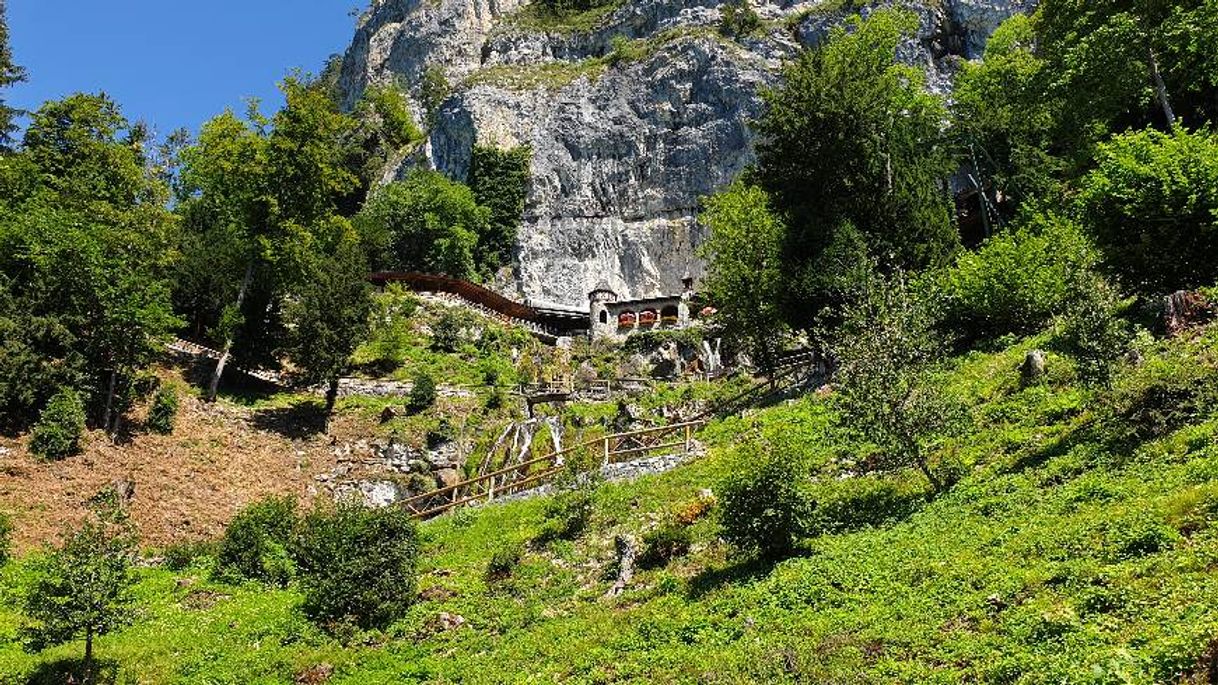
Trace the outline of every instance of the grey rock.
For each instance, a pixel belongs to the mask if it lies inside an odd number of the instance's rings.
[[[680,278],[687,270],[698,279],[705,268],[696,251],[707,235],[696,219],[699,198],[722,188],[754,160],[755,134],[749,123],[762,112],[761,90],[777,82],[783,62],[796,55],[800,45],[816,45],[845,20],[845,13],[816,11],[822,2],[758,2],[753,6],[774,27],[765,35],[733,42],[716,35],[723,0],[630,0],[588,31],[540,30],[513,19],[522,0],[378,0],[364,17],[344,58],[340,86],[349,107],[370,84],[397,82],[407,85],[418,118],[421,77],[429,67],[443,70],[453,87],[424,146],[395,170],[399,176],[415,166],[433,168],[461,181],[467,178],[473,145],[530,146],[532,153],[528,198],[517,247],[516,281],[508,294],[540,303],[587,308],[587,293],[604,278],[624,300],[680,292]],[[1034,9],[1035,0],[916,0],[907,4],[919,14],[919,33],[900,49],[900,59],[925,69],[932,89],[946,92],[960,60],[979,57],[992,30],[1012,13]],[[644,58],[609,66],[588,61],[607,54],[616,35],[653,40]],[[783,23],[801,17],[792,33]]]
[[[1040,350],[1031,350],[1026,355],[1024,360],[1020,366],[1021,378],[1025,384],[1036,382],[1045,375],[1047,360],[1044,352]]]

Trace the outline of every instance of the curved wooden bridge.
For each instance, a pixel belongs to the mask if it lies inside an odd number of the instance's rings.
[[[412,272],[378,272],[369,275],[369,282],[382,287],[390,283],[400,283],[414,291],[422,293],[443,293],[460,299],[462,303],[475,308],[487,315],[509,324],[523,327],[538,334],[553,337],[567,336],[588,331],[590,326],[589,313],[576,310],[540,307],[515,301],[483,286],[463,280],[437,275]]]

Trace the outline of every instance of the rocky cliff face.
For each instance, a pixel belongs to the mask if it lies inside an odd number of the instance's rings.
[[[817,44],[845,14],[821,7],[835,2],[753,4],[767,26],[760,36],[736,41],[717,35],[721,0],[625,0],[622,5],[578,17],[577,26],[546,25],[520,0],[378,0],[366,15],[344,60],[342,86],[349,104],[370,84],[396,81],[409,89],[421,118],[421,83],[428,68],[442,70],[453,89],[436,117],[426,147],[402,166],[427,165],[460,180],[467,176],[472,145],[530,146],[533,153],[528,205],[519,236],[516,294],[538,302],[586,308],[586,293],[604,279],[625,299],[678,292],[683,274],[701,275],[702,265],[695,251],[706,235],[695,219],[699,198],[723,186],[753,160],[754,135],[748,123],[761,112],[760,90],[776,81],[782,63],[805,45]],[[1014,12],[1029,10],[1036,0],[915,0],[910,6],[922,17],[919,35],[904,48],[901,58],[927,68],[933,88],[947,89],[957,60],[978,56],[995,27]],[[621,59],[608,59],[615,35],[638,40]]]

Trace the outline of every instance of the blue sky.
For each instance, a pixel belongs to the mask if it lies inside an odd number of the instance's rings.
[[[12,107],[35,110],[42,102],[75,92],[104,90],[120,103],[127,117],[147,121],[162,136],[183,125],[196,132],[200,124],[229,106],[241,112],[245,96],[262,97],[268,112],[279,103],[275,85],[295,66],[316,74],[330,54],[343,52],[355,32],[351,10],[364,7],[364,0],[8,0],[8,18],[16,61],[28,70],[28,83],[18,85],[5,97]]]

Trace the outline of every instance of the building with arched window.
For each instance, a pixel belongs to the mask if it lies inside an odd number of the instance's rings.
[[[656,330],[684,328],[697,323],[697,317],[692,313],[703,309],[694,303],[698,298],[693,288],[695,280],[687,274],[682,281],[684,290],[681,294],[632,300],[619,300],[617,294],[607,282],[603,281],[589,293],[590,312],[590,325],[592,337],[613,338],[623,338],[635,333]]]

